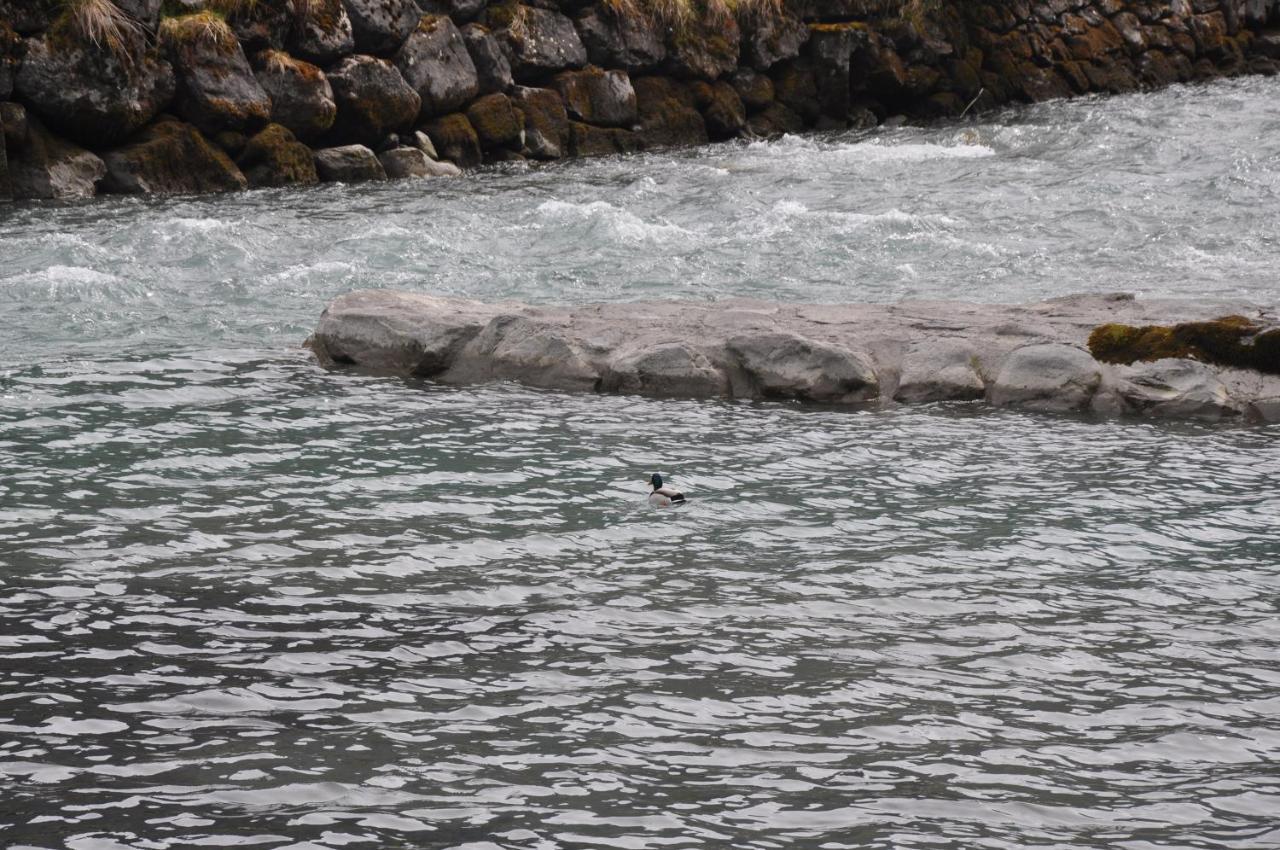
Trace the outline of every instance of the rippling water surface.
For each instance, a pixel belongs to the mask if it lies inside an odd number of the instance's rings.
[[[235,846],[309,848],[1253,848],[1280,847],[1280,542],[1280,430],[1039,417],[956,405],[846,412],[778,405],[573,396],[501,386],[453,389],[319,372],[298,348],[328,297],[364,285],[545,301],[748,295],[796,300],[1033,299],[1087,289],[1244,296],[1274,304],[1280,294],[1280,81],[1248,80],[1133,97],[1051,104],[958,126],[800,139],[474,175],[461,181],[0,210],[0,847],[102,850]],[[682,511],[648,509],[642,479],[657,468],[693,497]]]

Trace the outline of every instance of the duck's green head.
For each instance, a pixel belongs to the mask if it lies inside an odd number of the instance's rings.
[[[663,485],[663,480],[661,475],[655,472],[651,477],[651,485],[654,490],[662,489]]]

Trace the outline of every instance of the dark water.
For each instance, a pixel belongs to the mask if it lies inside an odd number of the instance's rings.
[[[1137,97],[1049,105],[964,127],[802,140],[482,175],[457,182],[1,211],[0,222],[0,846],[97,850],[241,846],[259,848],[1255,848],[1280,847],[1280,487],[1280,430],[1050,418],[948,405],[848,413],[790,406],[561,395],[504,386],[450,389],[322,373],[297,348],[328,296],[361,285],[552,301],[744,294],[811,300],[948,296],[1015,301],[1101,287],[1154,294],[1234,293],[1275,304],[1280,176],[1280,81],[1251,80]],[[649,509],[642,479],[661,469],[692,497],[682,511]]]

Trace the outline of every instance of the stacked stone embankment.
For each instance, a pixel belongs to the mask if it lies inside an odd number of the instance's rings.
[[[1034,101],[1092,92],[1120,92],[1230,74],[1275,73],[1280,54],[1280,0],[776,0],[652,3],[640,0],[0,0],[0,198],[82,198],[101,192],[163,194],[390,178],[447,176],[484,163],[621,153],[823,128],[867,127],[895,116],[941,118],[1012,101]],[[652,9],[686,7],[687,14],[664,17]]]
[[[649,302],[541,308],[512,302],[490,303],[373,289],[343,295],[329,304],[308,344],[324,366],[459,385],[503,380],[557,390],[631,393],[673,397],[793,400],[833,405],[973,401],[1028,410],[1211,420],[1280,422],[1280,331],[1276,309],[1226,300],[1139,300],[1126,295],[1083,295],[1019,306],[930,301],[889,304],[804,305],[738,300],[711,303]],[[1169,350],[1136,348],[1128,338],[1176,341]]]

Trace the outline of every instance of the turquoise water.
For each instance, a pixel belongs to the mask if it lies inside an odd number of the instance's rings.
[[[1086,290],[1235,295],[1277,303],[1280,81],[1247,80],[1132,97],[1044,105],[959,126],[813,138],[476,174],[461,181],[0,210],[0,846],[86,850],[204,846],[469,848],[1280,847],[1280,682],[1278,430],[1044,417],[955,405],[845,412],[780,405],[564,395],[505,386],[447,388],[320,372],[299,347],[328,297],[364,285],[541,301],[754,295],[794,300],[892,300],[914,296],[1019,301]],[[650,510],[643,481],[659,469],[692,497],[685,510]]]

